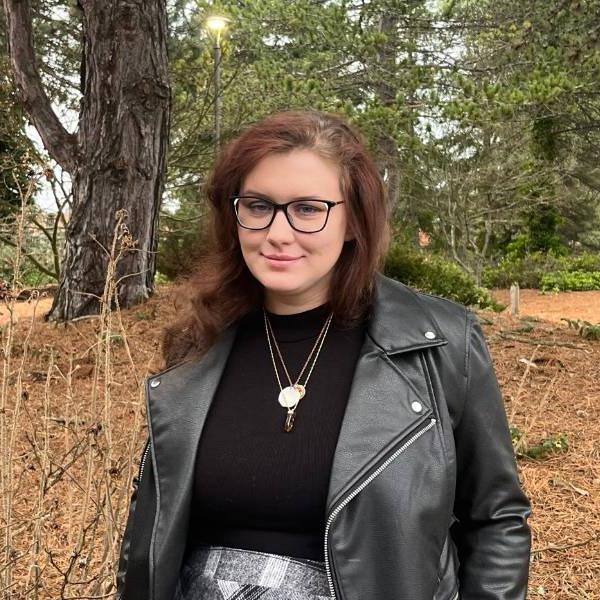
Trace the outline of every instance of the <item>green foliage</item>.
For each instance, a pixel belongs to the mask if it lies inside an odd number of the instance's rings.
[[[201,247],[202,211],[195,209],[198,191],[212,165],[215,153],[213,43],[203,24],[211,12],[225,13],[231,20],[221,40],[221,143],[237,135],[244,126],[274,111],[295,108],[314,108],[342,112],[360,127],[389,189],[393,218],[409,230],[421,227],[432,235],[429,249],[454,258],[463,270],[478,277],[484,267],[507,252],[511,259],[493,276],[485,269],[482,282],[517,279],[539,287],[541,274],[535,274],[529,255],[540,251],[557,256],[565,252],[565,244],[578,243],[589,249],[600,247],[600,176],[597,164],[600,61],[596,15],[600,13],[600,0],[529,3],[515,0],[459,0],[398,2],[394,0],[351,1],[213,0],[169,0],[169,55],[173,105],[169,143],[167,191],[181,205],[182,218],[162,217],[159,250],[159,268],[165,277],[174,277],[192,252]],[[45,86],[53,102],[78,110],[82,20],[76,2],[68,10],[60,0],[33,2],[35,42]],[[18,161],[20,150],[11,134],[7,153]],[[565,270],[547,265],[542,272]]]
[[[156,285],[160,285],[168,283],[168,282],[172,280],[164,274],[158,270],[155,273],[154,282]]]
[[[57,283],[55,278],[39,271],[34,265],[30,267],[25,269],[20,278],[20,283],[25,287],[31,287],[33,288],[45,285]],[[7,280],[12,275],[6,272],[1,275],[0,276]]]
[[[150,311],[136,311],[133,315],[133,319],[140,321],[147,321],[152,320],[155,318],[154,317]]]
[[[413,219],[421,200],[427,196],[427,162],[418,158],[426,150],[417,130],[422,104],[419,98],[423,90],[434,89],[437,70],[430,64],[431,44],[426,33],[431,15],[426,0],[404,3],[387,0],[352,5],[335,0],[331,2],[256,0],[240,3],[235,0],[200,0],[192,5],[182,0],[174,0],[170,7],[170,71],[173,88],[173,111],[167,184],[173,197],[185,205],[205,178],[212,164],[215,148],[213,113],[214,87],[212,42],[204,27],[205,16],[213,12],[225,13],[231,20],[221,42],[221,137],[224,144],[247,125],[274,111],[292,109],[317,109],[341,113],[358,125],[382,173],[384,168],[393,181],[390,192],[395,204],[401,202],[404,219]],[[159,266],[170,277],[174,271]],[[176,265],[177,261],[167,257],[166,262]],[[186,226],[181,221],[172,227]]]
[[[552,269],[556,263],[555,257],[538,252],[522,257],[503,257],[500,262],[496,267],[489,267],[485,268],[482,274],[482,285],[488,288],[508,288],[514,283],[518,283],[521,288],[539,288],[542,274]]]
[[[157,268],[161,276],[155,283],[160,283],[175,279],[179,274],[188,270],[197,255],[203,248],[203,241],[202,227],[204,208],[202,204],[196,199],[186,196],[184,200],[173,214],[163,213],[161,218],[157,259]]]
[[[478,275],[487,263],[507,250],[522,257],[533,251],[564,252],[565,241],[600,239],[600,218],[583,211],[599,203],[594,167],[582,168],[582,159],[591,156],[580,152],[578,128],[567,128],[576,111],[571,100],[579,85],[588,90],[592,80],[587,70],[571,67],[569,52],[576,53],[588,42],[547,25],[553,23],[577,33],[590,19],[583,13],[558,14],[550,2],[531,8],[513,0],[505,2],[456,0],[440,3],[376,0],[366,3],[259,0],[244,2],[199,0],[193,5],[181,0],[170,3],[170,48],[173,112],[168,184],[180,201],[205,178],[214,154],[212,43],[203,26],[205,15],[217,10],[232,18],[221,44],[222,140],[233,137],[246,125],[277,109],[314,108],[342,112],[360,127],[389,188],[393,217],[408,228],[422,227],[432,234],[431,249],[454,256],[464,270]],[[586,144],[596,133],[585,130]]]
[[[8,76],[8,60],[4,53],[4,49],[0,47],[0,113],[1,117],[0,122],[0,220],[9,217],[10,221],[21,208],[22,199],[26,196],[32,172],[38,157],[32,143],[25,134],[26,119],[22,109],[18,105],[17,99],[11,82]],[[0,34],[0,42],[3,40]]]
[[[548,253],[554,256],[568,255],[569,249],[563,242],[559,233],[559,226],[563,220],[555,206],[539,206],[527,212],[524,217],[525,229],[516,235],[505,245],[504,252],[505,257],[509,259],[523,258],[529,255],[537,253],[544,254]]]
[[[521,288],[542,288],[542,276],[558,271],[565,272],[579,272],[592,273],[600,270],[600,254],[585,252],[578,255],[564,256],[557,256],[552,253],[535,252],[522,257],[508,256],[503,257],[497,266],[484,269],[482,276],[482,284],[488,288],[507,288],[514,283],[518,283]]]
[[[121,347],[125,345],[125,341],[124,337],[120,334],[111,334],[109,340],[112,345],[117,346],[121,346]]]
[[[558,228],[562,220],[557,208],[554,206],[540,206],[535,210],[530,212],[526,218],[526,223],[528,231],[528,238],[529,245],[528,252],[551,252],[556,255],[566,254],[568,251],[566,247],[562,242],[558,232]]]
[[[560,268],[560,270],[565,270],[570,272],[575,271],[591,272],[600,271],[600,253],[594,253],[586,252],[577,255],[566,257],[562,257],[557,261]]]
[[[564,243],[573,240],[592,246],[599,239],[600,219],[592,214],[599,201],[600,178],[595,159],[600,138],[597,122],[600,45],[590,40],[590,32],[598,33],[595,15],[600,8],[600,0],[589,0],[581,11],[582,3],[577,1],[527,3],[511,0],[500,2],[493,0],[454,0],[441,3],[440,17],[459,24],[462,51],[453,69],[439,80],[455,83],[440,107],[441,120],[447,122],[456,139],[460,135],[467,154],[444,152],[446,161],[458,167],[443,179],[448,191],[444,194],[450,218],[467,203],[464,198],[454,199],[463,185],[477,202],[462,221],[481,230],[486,226],[493,230],[489,246],[478,244],[492,256],[504,250],[495,246],[496,240],[504,240],[507,230],[515,241],[510,249],[522,255],[538,250],[559,252]],[[523,214],[534,214],[542,207],[551,207],[555,214],[536,224],[524,223]],[[541,227],[536,235],[531,230],[532,225]],[[492,175],[496,185],[486,186]],[[468,242],[474,247],[474,235]]]
[[[438,255],[415,251],[403,244],[395,243],[391,247],[385,261],[384,273],[389,276],[417,289],[457,301],[468,306],[476,305],[482,308],[502,308],[491,297],[487,291],[477,286],[472,278],[463,271],[455,264]]]
[[[600,290],[600,271],[587,272],[585,271],[557,271],[542,275],[540,282],[540,289],[544,291],[561,291],[572,290],[576,291],[595,290]]]
[[[566,318],[560,318],[568,323],[569,328],[576,330],[578,334],[582,337],[586,339],[596,340],[600,340],[600,323],[596,324],[593,324],[587,321],[578,319],[574,320]]]
[[[26,268],[22,271],[19,280],[19,285],[28,288],[33,288],[52,283],[56,283],[56,280],[51,278],[34,267],[28,269]],[[0,281],[12,282],[14,273],[10,259],[14,257],[14,249],[10,246],[0,246]]]
[[[517,426],[511,426],[510,429],[514,452],[518,458],[542,459],[557,453],[563,453],[568,451],[568,439],[565,433],[552,434],[543,438],[539,443],[531,445],[527,443],[524,433]]]

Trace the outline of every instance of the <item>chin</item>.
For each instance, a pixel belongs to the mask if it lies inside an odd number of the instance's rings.
[[[270,274],[260,274],[259,276],[255,275],[255,278],[266,288],[270,290],[284,292],[293,292],[299,288],[299,282],[298,277],[291,277],[287,274],[276,275]]]

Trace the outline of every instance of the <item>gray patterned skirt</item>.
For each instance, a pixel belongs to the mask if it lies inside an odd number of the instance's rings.
[[[324,563],[313,560],[219,546],[200,545],[193,549],[186,557],[181,569],[174,600],[330,600],[329,591]]]

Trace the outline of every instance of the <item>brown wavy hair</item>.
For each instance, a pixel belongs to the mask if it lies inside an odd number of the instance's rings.
[[[338,165],[341,175],[340,188],[346,204],[348,226],[355,239],[346,242],[335,266],[330,289],[336,292],[328,297],[335,320],[349,326],[367,315],[372,297],[374,272],[382,268],[389,241],[388,206],[384,184],[359,132],[342,117],[334,113],[310,111],[283,111],[267,117],[249,127],[227,145],[219,156],[207,181],[205,191],[210,206],[209,237],[207,245],[186,276],[175,289],[175,297],[187,303],[179,318],[163,329],[162,344],[163,369],[180,362],[203,354],[224,329],[250,311],[260,308],[264,300],[263,288],[247,268],[239,245],[236,220],[230,197],[238,193],[242,182],[260,160],[268,155],[300,149],[311,150],[321,157]]]

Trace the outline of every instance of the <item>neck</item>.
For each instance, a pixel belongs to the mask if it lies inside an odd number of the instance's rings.
[[[267,311],[271,313],[283,315],[293,314],[307,311],[327,303],[327,298],[322,295],[317,295],[309,299],[304,299],[279,297],[275,297],[267,293],[265,297],[264,305]]]
[[[264,303],[265,308],[271,313],[279,315],[291,315],[313,309],[326,303],[329,295],[329,291],[327,286],[319,286],[321,287],[305,290],[301,293],[279,293],[265,288]]]

